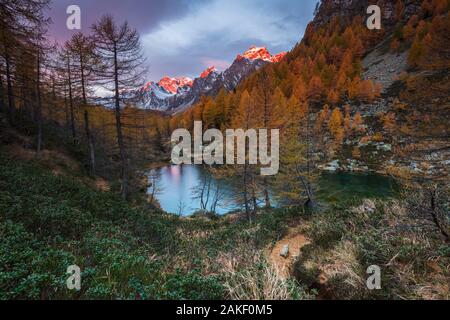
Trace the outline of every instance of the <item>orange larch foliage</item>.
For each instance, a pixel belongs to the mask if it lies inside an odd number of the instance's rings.
[[[359,96],[360,90],[361,79],[358,77],[356,77],[352,79],[348,85],[347,91],[349,99],[352,100],[356,99]]]
[[[309,84],[308,89],[308,97],[310,101],[315,102],[319,102],[322,98],[322,97],[324,90],[323,84],[321,78],[318,76],[313,76]]]
[[[359,147],[354,147],[353,151],[352,152],[352,157],[355,159],[360,159],[361,157],[361,152]]]
[[[400,46],[400,42],[395,37],[391,43],[390,47],[391,51],[391,52],[396,53],[398,53]]]
[[[328,105],[324,105],[322,110],[319,113],[316,120],[315,129],[319,132],[323,130],[326,124],[327,126],[330,115],[330,110]]]
[[[345,112],[344,119],[344,128],[347,136],[350,135],[351,129],[351,115],[350,113],[351,109],[350,105],[345,105],[344,108]]]
[[[393,112],[389,112],[389,113],[383,116],[382,118],[384,130],[391,134],[395,133],[395,132],[397,128],[396,120],[396,116]]]
[[[361,133],[365,131],[364,128],[364,122],[360,112],[358,112],[354,115],[352,123],[352,129],[356,132]]]
[[[335,108],[333,111],[328,125],[329,129],[335,140],[338,144],[342,143],[342,141],[344,137],[343,118],[342,113],[339,108]]]
[[[403,18],[404,11],[405,7],[403,2],[405,1],[401,0],[397,0],[395,8],[395,13],[396,19],[397,21],[401,21]]]
[[[336,90],[332,89],[328,92],[327,98],[327,102],[333,106],[339,103],[340,101],[340,96]]]

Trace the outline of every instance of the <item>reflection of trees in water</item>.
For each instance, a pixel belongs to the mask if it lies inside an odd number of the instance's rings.
[[[147,174],[148,182],[148,200],[150,204],[154,204],[158,195],[163,193],[164,192],[164,188],[160,185],[161,177],[161,171],[159,170],[152,170]]]
[[[221,182],[214,175],[214,169],[211,167],[205,167],[199,170],[199,184],[193,188],[192,193],[195,199],[199,200],[200,204],[200,210],[206,213],[217,213],[217,209],[223,206],[226,202],[226,193],[223,187]]]

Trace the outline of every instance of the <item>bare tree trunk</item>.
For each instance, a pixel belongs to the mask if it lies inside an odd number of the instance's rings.
[[[256,216],[258,211],[258,207],[257,198],[255,190],[255,186],[253,183],[252,193],[252,197],[253,207],[252,214],[255,219]]]
[[[36,119],[38,128],[37,143],[37,156],[39,157],[41,152],[42,146],[42,100],[41,96],[40,79],[41,64],[40,57],[40,52],[38,52],[37,55],[37,63],[36,84],[37,105],[36,112]]]
[[[268,188],[268,184],[266,178],[264,178],[263,183],[264,190],[263,191],[264,195],[265,205],[266,208],[270,208],[271,206],[270,198]]]
[[[265,91],[264,89],[264,128],[269,129],[269,100],[267,87]],[[270,208],[271,206],[270,198],[268,188],[268,182],[266,177],[264,177],[263,180],[263,191],[265,203],[265,208]],[[266,79],[267,75],[265,75]]]
[[[4,100],[3,82],[3,79],[1,73],[0,75],[0,113],[4,112],[5,105]]]
[[[93,138],[90,130],[89,123],[89,115],[87,110],[84,111],[85,129],[89,148],[90,160],[90,174],[93,178],[96,174],[95,161],[95,151]]]
[[[220,186],[221,185],[217,184],[214,196],[211,207],[210,211],[213,213],[216,213],[218,204],[220,200]]]
[[[82,52],[79,53],[80,61],[81,81],[82,93],[82,97],[84,105],[87,105],[87,100],[86,96],[85,83],[84,66],[83,56]]]
[[[248,183],[248,173],[247,160],[246,163],[244,165],[244,172],[243,176],[244,182],[243,180],[244,194],[244,202],[246,215],[249,222],[253,221],[252,220],[252,218],[249,206]]]
[[[54,109],[55,111],[57,107],[56,102],[56,87],[55,80],[56,79],[52,78],[52,102],[49,106],[48,111],[48,117],[53,120],[53,115]]]
[[[207,211],[209,201],[210,197],[211,183],[212,178],[209,172],[208,174],[208,179],[207,192],[205,206],[205,211]]]
[[[120,102],[119,93],[119,79],[118,70],[117,49],[118,48],[114,47],[114,73],[115,95],[115,112],[116,122],[117,140],[119,148],[122,170],[121,168],[122,184],[122,197],[126,200],[128,196],[128,180],[127,163],[123,138],[121,118]]]
[[[64,103],[65,121],[67,123],[65,123],[67,130],[70,126],[70,120],[68,104],[67,93],[66,87],[64,87]]]
[[[10,58],[7,47],[5,44],[5,54],[6,74],[7,84],[8,106],[8,119],[11,125],[15,124],[14,123],[15,115],[15,109],[14,96],[12,83],[11,74]]]
[[[206,210],[206,207],[204,203],[204,195],[206,187],[206,176],[205,176],[200,193],[200,205],[202,210]]]
[[[74,114],[73,96],[72,89],[72,82],[71,73],[70,58],[68,58],[68,64],[67,62],[68,72],[68,83],[69,97],[70,117],[70,122],[72,137],[75,141],[76,137],[75,123]]]

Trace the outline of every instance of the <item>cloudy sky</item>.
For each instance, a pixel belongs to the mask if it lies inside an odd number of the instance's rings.
[[[230,65],[238,53],[242,53],[252,45],[267,47],[272,54],[289,50],[300,40],[308,23],[312,18],[317,0],[94,0],[54,0],[49,14],[53,22],[50,31],[50,36],[60,43],[69,38],[74,33],[66,28],[66,10],[69,5],[77,4],[81,9],[82,32],[89,33],[91,24],[98,20],[102,14],[110,13],[120,22],[126,20],[139,31],[149,66],[148,80],[158,80],[165,75],[197,77],[203,70],[210,66],[215,66],[219,69],[223,69]]]

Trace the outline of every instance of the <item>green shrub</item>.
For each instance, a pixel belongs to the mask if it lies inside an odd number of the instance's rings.
[[[224,299],[224,288],[218,276],[203,276],[200,271],[195,269],[186,273],[182,270],[178,270],[173,274],[168,276],[164,285],[164,292],[162,298],[173,300],[203,300],[207,299],[214,300]]]

